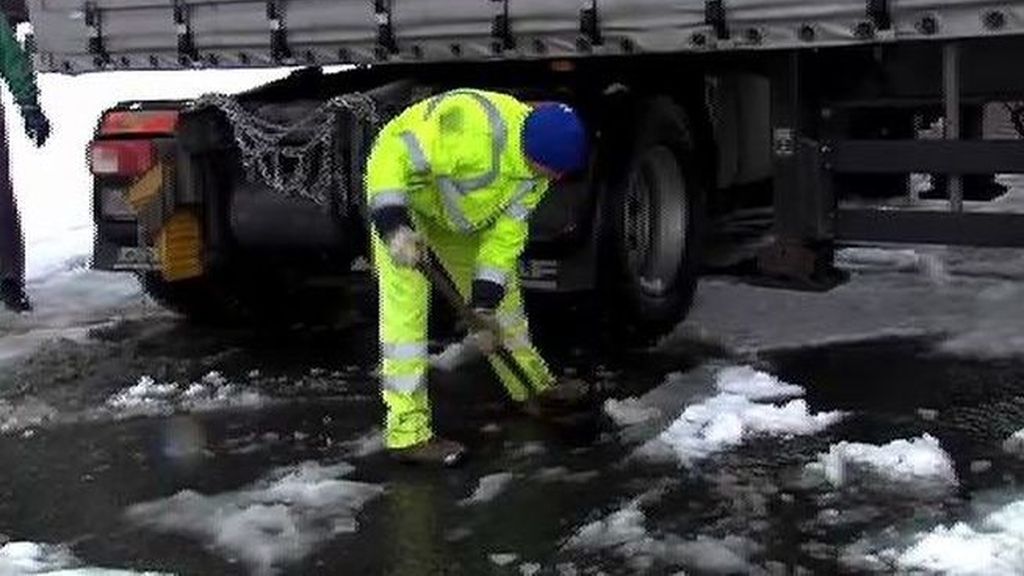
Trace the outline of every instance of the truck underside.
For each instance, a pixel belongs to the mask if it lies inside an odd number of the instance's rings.
[[[234,97],[185,102],[127,102],[107,114],[92,149],[96,181],[96,267],[139,272],[150,294],[196,318],[250,317],[288,319],[303,315],[330,321],[326,308],[347,309],[360,302],[372,308],[372,293],[356,290],[341,292],[367,278],[367,235],[362,183],[363,163],[379,123],[416,101],[447,89],[470,86],[508,92],[527,100],[563,100],[579,108],[596,142],[588,171],[554,187],[531,221],[531,239],[520,270],[532,306],[547,311],[533,317],[533,329],[553,343],[567,325],[607,343],[649,343],[677,324],[691,304],[698,275],[707,268],[779,287],[825,291],[844,279],[833,267],[833,250],[839,242],[876,241],[1024,246],[1024,216],[990,211],[979,205],[1005,192],[992,181],[993,174],[1024,172],[1024,147],[1016,139],[1024,127],[1024,79],[1003,67],[1024,49],[1024,38],[1001,33],[993,11],[981,12],[991,37],[873,43],[882,26],[861,31],[863,41],[805,48],[599,55],[565,58],[429,62],[392,61],[326,73],[315,67],[300,69],[287,78]],[[990,139],[993,111],[1003,114],[1007,140]],[[929,192],[911,184],[926,174],[934,183]],[[98,156],[113,158],[112,170],[96,170]],[[939,35],[922,19],[922,38]]]

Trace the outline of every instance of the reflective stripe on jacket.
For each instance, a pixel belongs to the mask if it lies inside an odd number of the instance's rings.
[[[492,92],[465,89],[443,93],[411,106],[382,129],[371,152],[366,171],[368,203],[371,212],[401,206],[414,211],[453,231],[481,234],[482,240],[478,260],[477,278],[503,285],[516,268],[516,263],[527,238],[527,218],[547,190],[548,182],[531,171],[523,154],[521,140],[522,129],[531,108],[510,96]]]

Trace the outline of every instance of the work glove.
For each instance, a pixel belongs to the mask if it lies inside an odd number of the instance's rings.
[[[24,122],[25,131],[29,138],[34,142],[37,147],[43,146],[49,137],[51,129],[49,121],[37,104],[26,104],[21,106],[21,110]]]
[[[494,354],[502,345],[502,330],[494,310],[486,309],[475,309],[474,313],[476,317],[474,323],[469,328],[469,333],[464,341],[466,345],[474,348],[484,355]]]
[[[414,230],[403,225],[392,233],[387,242],[387,248],[394,262],[400,266],[413,268],[418,266],[425,259],[425,246],[422,236]]]

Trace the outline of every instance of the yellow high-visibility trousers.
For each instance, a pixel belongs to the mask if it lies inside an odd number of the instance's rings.
[[[428,322],[430,285],[420,271],[396,265],[375,231],[372,236],[373,255],[379,290],[379,323],[382,395],[387,410],[385,443],[388,448],[402,448],[425,442],[432,437],[431,414],[426,375],[428,366]],[[530,341],[528,324],[523,305],[517,274],[512,273],[509,278],[506,294],[496,313],[502,328],[504,344],[516,359],[537,392],[552,386],[555,380],[546,363]],[[464,298],[468,298],[475,273],[476,256],[480,246],[480,235],[451,232],[414,215],[415,225],[442,264]],[[515,376],[492,356],[490,362],[511,398],[520,402],[527,398],[527,392]]]

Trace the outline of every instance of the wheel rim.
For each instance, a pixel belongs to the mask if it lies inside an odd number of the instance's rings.
[[[668,147],[658,146],[645,151],[629,176],[623,213],[622,231],[628,270],[632,280],[645,295],[662,296],[673,289],[685,256],[687,229],[687,190],[679,162],[675,154]]]

